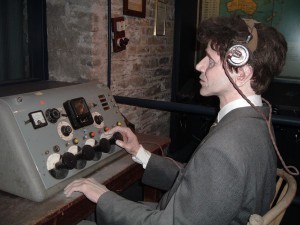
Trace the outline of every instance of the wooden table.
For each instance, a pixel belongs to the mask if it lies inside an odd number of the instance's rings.
[[[83,219],[94,212],[96,205],[88,200],[86,197],[79,193],[75,193],[71,197],[66,198],[62,191],[50,198],[42,202],[35,202],[0,191],[0,225],[65,225],[76,224]],[[143,170],[142,166],[132,161],[131,156],[124,151],[122,155],[114,161],[98,170],[89,176],[94,178],[101,183],[105,184],[109,189],[115,192],[120,193],[139,180],[140,180],[143,174]],[[170,142],[170,138],[139,134],[138,137],[141,144],[148,150],[154,153],[160,153],[160,146],[163,148],[167,147]],[[156,190],[147,187],[144,192],[146,200],[150,200],[156,197]]]

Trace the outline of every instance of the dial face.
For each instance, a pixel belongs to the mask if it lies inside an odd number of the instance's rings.
[[[78,154],[78,146],[73,145],[69,147],[68,152],[72,153],[74,155]]]
[[[95,147],[95,140],[93,139],[87,139],[85,143],[85,145],[89,145],[93,147],[94,145]]]
[[[47,124],[47,122],[42,111],[37,111],[29,113],[30,120],[34,128],[35,129],[46,126]]]
[[[47,167],[48,171],[55,168],[55,165],[58,161],[59,163],[60,157],[61,156],[57,153],[54,153],[50,155],[47,160]]]

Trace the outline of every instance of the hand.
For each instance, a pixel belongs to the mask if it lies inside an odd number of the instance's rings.
[[[123,148],[129,153],[132,155],[136,156],[137,153],[140,147],[140,143],[138,141],[136,136],[130,129],[126,127],[116,126],[107,132],[108,134],[112,134],[116,132],[120,132],[123,137],[123,141],[119,140],[116,141],[116,144],[122,148]]]
[[[105,186],[97,182],[95,179],[91,178],[83,179],[84,178],[80,179],[79,179],[72,182],[64,189],[64,194],[68,197],[74,192],[81,192],[91,201],[95,203],[97,203],[98,199],[100,198],[102,194],[108,191],[109,191]]]

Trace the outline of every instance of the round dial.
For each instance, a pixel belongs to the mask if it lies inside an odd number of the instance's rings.
[[[52,123],[56,123],[57,121],[60,117],[60,113],[58,109],[54,108],[50,109],[47,109],[45,113],[46,115],[47,120]]]
[[[55,169],[55,165],[58,161],[59,163],[60,158],[60,154],[56,153],[54,153],[50,155],[47,160],[47,169],[48,171],[54,169]]]
[[[87,139],[85,143],[85,145],[89,145],[93,147],[95,144],[95,139],[89,138],[91,139]]]
[[[79,149],[78,148],[80,147],[73,145],[68,148],[68,152],[73,153],[71,154],[76,155],[78,153]]]

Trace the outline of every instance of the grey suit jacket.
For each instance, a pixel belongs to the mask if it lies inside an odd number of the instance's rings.
[[[250,215],[254,213],[262,214],[266,212],[275,192],[276,172],[276,155],[265,122],[259,114],[250,107],[236,109],[227,114],[214,129],[210,131],[198,147],[188,163],[185,167],[180,168],[168,158],[152,155],[149,161],[143,177],[144,183],[166,191],[155,209],[145,205],[127,200],[110,191],[101,196],[97,204],[97,217],[100,225],[134,225],[139,224],[152,225],[223,225],[246,224]]]

